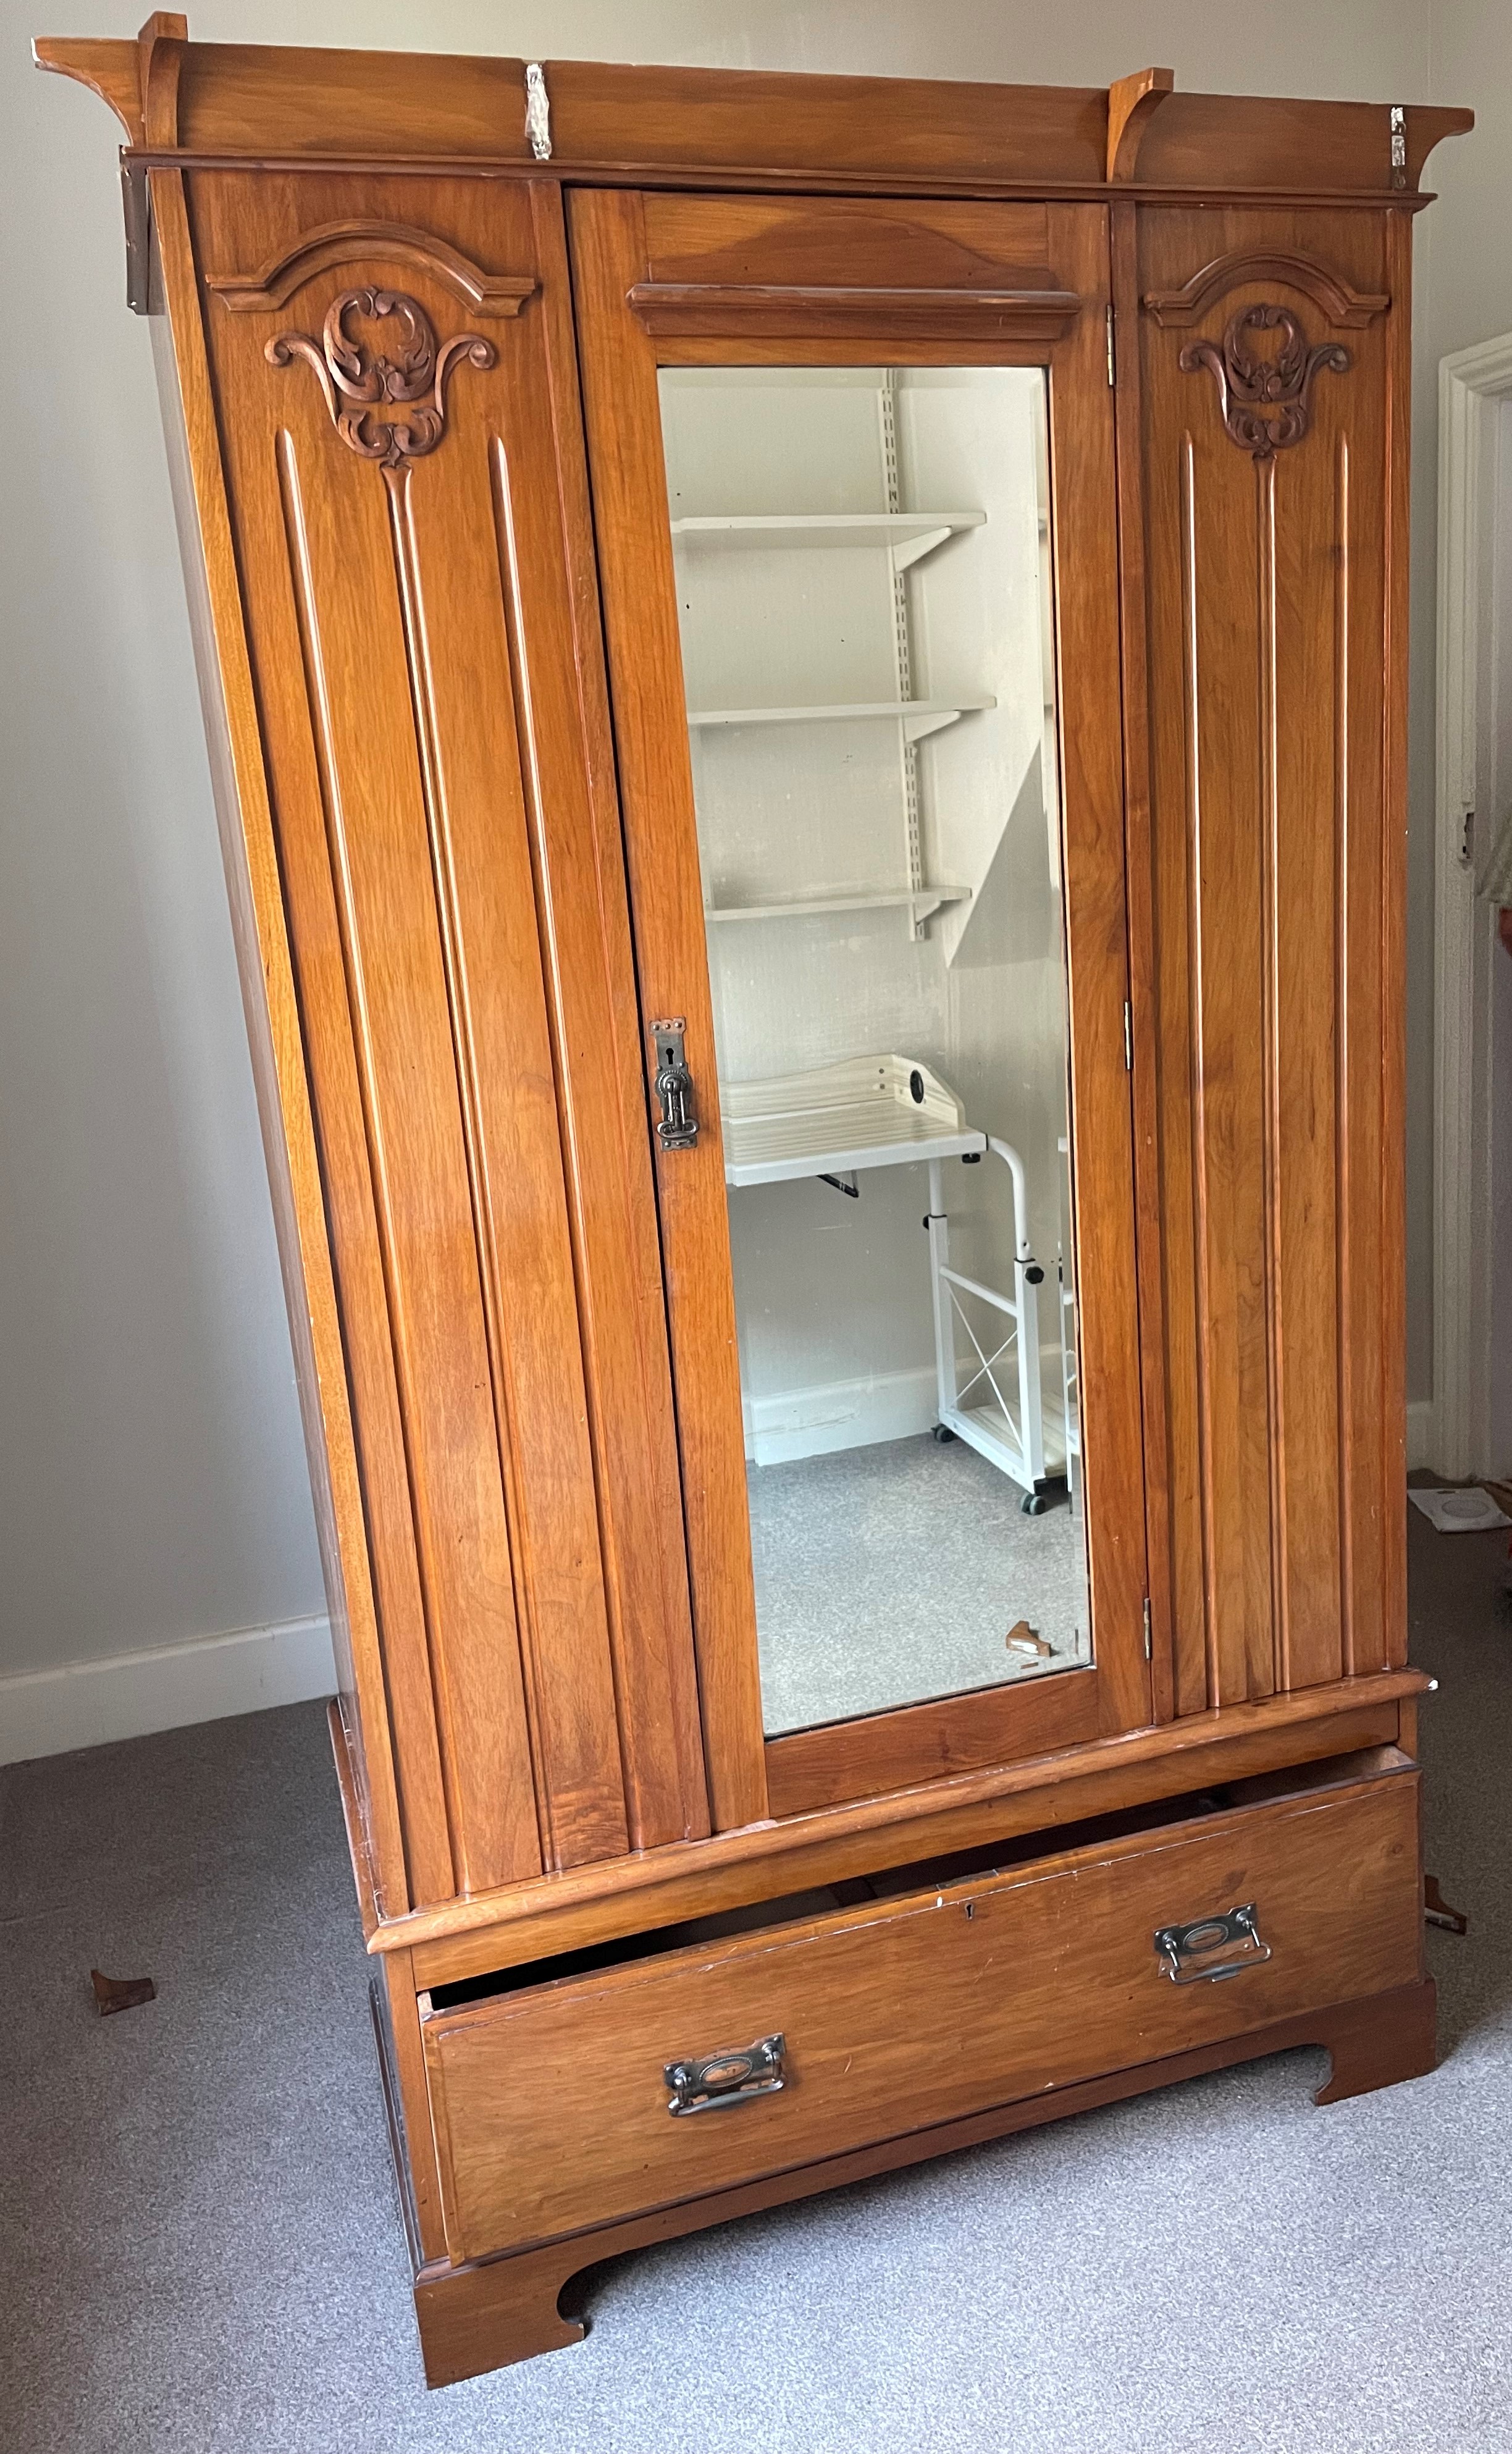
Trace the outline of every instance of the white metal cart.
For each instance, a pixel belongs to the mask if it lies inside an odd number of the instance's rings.
[[[1066,1307],[1058,1304],[1062,1351],[1061,1390],[1047,1423],[1040,1358],[1038,1292],[1045,1277],[1029,1241],[1025,1171],[1011,1144],[967,1123],[963,1105],[944,1080],[917,1059],[884,1054],[769,1079],[720,1086],[726,1181],[736,1187],[818,1177],[854,1192],[846,1179],[871,1168],[923,1162],[929,1169],[928,1236],[938,1408],[936,1438],[959,1437],[1021,1487],[1023,1511],[1038,1515],[1046,1504],[1045,1488],[1067,1474]],[[1007,1166],[1012,1182],[1015,1260],[1012,1296],[952,1268],[942,1169],[947,1158],[978,1161],[991,1157]],[[958,1361],[957,1322],[974,1350],[974,1365]],[[991,1325],[977,1333],[985,1313]]]

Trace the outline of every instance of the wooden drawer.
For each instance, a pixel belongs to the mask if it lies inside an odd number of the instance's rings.
[[[459,2261],[587,2227],[1252,2029],[1300,2012],[1415,1981],[1421,1972],[1417,1777],[1408,1769],[1229,1809],[906,1895],[630,1961],[427,2015],[424,2033],[450,2253]],[[785,2040],[782,2090],[673,2117],[663,2066],[776,2035]],[[1174,1980],[1155,1934],[1253,1903],[1264,1960],[1243,1940],[1217,1956],[1239,1975]]]

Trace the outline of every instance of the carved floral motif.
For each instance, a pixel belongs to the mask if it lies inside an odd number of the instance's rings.
[[[1223,422],[1230,438],[1260,463],[1279,451],[1299,443],[1309,430],[1311,386],[1320,368],[1343,373],[1351,365],[1350,352],[1340,343],[1325,343],[1309,349],[1297,318],[1283,307],[1261,303],[1239,311],[1229,321],[1220,346],[1204,339],[1183,347],[1178,363],[1184,372],[1207,366],[1217,381]],[[1274,356],[1263,356],[1247,343],[1246,333],[1276,331],[1283,336]]]
[[[496,363],[494,345],[475,334],[464,332],[437,347],[434,332],[423,308],[408,293],[373,288],[345,291],[332,301],[318,343],[310,333],[288,332],[269,340],[264,355],[275,367],[286,367],[300,357],[314,371],[338,435],[355,453],[392,469],[432,453],[445,434],[446,391],[451,370],[459,357],[483,370]],[[388,352],[377,352],[352,331],[352,319],[378,322],[393,318],[394,336]],[[384,414],[385,409],[402,410],[404,414]]]

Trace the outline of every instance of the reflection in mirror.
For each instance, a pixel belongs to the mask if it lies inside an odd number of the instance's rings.
[[[735,1278],[764,1715],[771,1735],[1085,1665],[1091,1657],[1080,1482],[1043,371],[1038,369],[664,370],[661,399],[692,747]]]

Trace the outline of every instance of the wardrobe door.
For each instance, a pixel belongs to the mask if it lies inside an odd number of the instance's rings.
[[[672,1403],[580,439],[565,245],[555,187],[370,175],[202,173],[189,192],[208,351],[268,776],[277,882],[295,981],[363,1509],[364,1557],[347,1549],[345,1579],[372,1580],[383,1677],[358,1681],[362,1718],[391,1728],[412,1901],[419,1904],[707,1831]]]
[[[579,192],[570,202],[574,277],[676,1392],[706,1745],[717,1824],[791,1812],[1137,1727],[1150,1719],[1134,1240],[1107,226],[1101,208]]]

